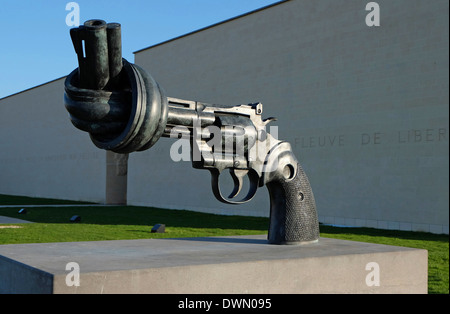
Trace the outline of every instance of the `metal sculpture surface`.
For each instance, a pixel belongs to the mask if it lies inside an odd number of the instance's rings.
[[[272,244],[297,244],[313,242],[319,240],[319,226],[314,197],[307,177],[293,153],[289,143],[277,139],[266,131],[267,124],[275,119],[262,119],[263,107],[261,103],[233,106],[211,105],[199,102],[166,97],[163,90],[153,78],[139,66],[130,63],[122,58],[121,43],[121,25],[116,23],[107,23],[101,20],[90,20],[78,28],[72,29],[70,33],[78,58],[79,67],[68,76],[65,82],[65,105],[74,126],[90,134],[92,142],[99,148],[125,154],[149,149],[162,137],[183,138],[190,141],[190,152],[194,168],[210,170],[213,192],[218,201],[229,204],[241,204],[251,200],[259,187],[266,185],[270,195],[270,221],[268,242]],[[218,178],[227,168],[234,182],[234,189],[228,197],[223,197]],[[245,177],[248,177],[249,192],[238,201]]]

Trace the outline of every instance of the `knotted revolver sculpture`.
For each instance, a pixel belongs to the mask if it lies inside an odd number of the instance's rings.
[[[78,59],[79,67],[66,78],[64,99],[72,124],[77,128],[89,133],[92,141],[98,148],[124,154],[150,149],[162,137],[189,139],[193,168],[210,170],[212,178],[212,190],[217,200],[229,204],[242,204],[251,200],[259,187],[266,185],[270,195],[270,223],[267,241],[272,244],[297,244],[313,242],[319,240],[319,226],[314,197],[307,177],[293,153],[289,143],[279,140],[266,131],[267,124],[275,119],[262,119],[263,107],[261,103],[233,106],[211,105],[196,101],[190,101],[167,97],[161,87],[146,71],[122,58],[121,35],[121,24],[107,23],[101,20],[90,20],[78,28],[71,29],[70,33]],[[220,188],[219,177],[225,170],[229,171],[235,187],[229,197],[224,197]],[[240,196],[244,180],[247,176],[249,189],[247,194]]]

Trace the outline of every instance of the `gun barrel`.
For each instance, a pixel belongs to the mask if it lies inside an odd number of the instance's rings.
[[[192,131],[189,131],[199,123],[202,128],[211,125],[215,122],[216,118],[214,113],[201,110],[204,106],[194,101],[184,100],[168,97],[168,113],[167,124],[164,132],[162,136],[165,137],[171,137],[172,131],[173,130],[183,137],[188,136],[192,136]],[[185,128],[179,128],[180,126]]]
[[[109,89],[113,89],[119,85],[120,75],[122,71],[123,67],[122,51],[121,28],[121,24],[117,23],[107,23],[107,37],[108,47],[109,69],[109,79],[110,77],[109,85]]]
[[[162,135],[163,137],[191,139],[196,138],[220,146],[214,148],[226,153],[235,153],[239,152],[243,154],[256,144],[257,136],[257,131],[249,118],[238,113],[221,112],[224,108],[229,110],[232,107],[216,107],[193,101],[182,100],[168,97],[168,115],[167,124]]]
[[[205,127],[211,125],[215,122],[215,117],[214,113],[210,112],[198,112],[194,110],[190,109],[182,109],[171,107],[169,105],[168,125],[179,126],[191,127],[196,126],[196,122],[201,124],[198,126]]]

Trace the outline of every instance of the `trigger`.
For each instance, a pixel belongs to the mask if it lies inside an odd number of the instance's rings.
[[[243,178],[247,175],[249,171],[247,170],[243,170],[230,168],[229,170],[234,182],[234,188],[232,192],[228,198],[231,199],[235,198],[241,192],[243,185]]]

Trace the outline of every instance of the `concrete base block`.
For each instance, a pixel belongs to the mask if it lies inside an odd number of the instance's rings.
[[[37,244],[0,245],[0,293],[121,293],[194,294],[248,294],[347,293],[427,293],[428,253],[424,250],[322,238],[318,243],[301,246],[282,246],[268,245],[265,236],[247,236],[243,237],[228,237],[117,241]],[[73,285],[76,281],[79,268],[79,286]]]

